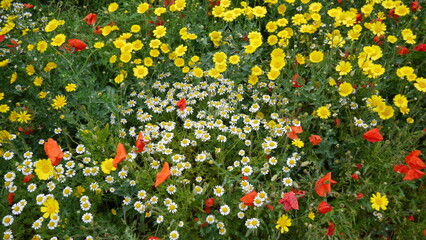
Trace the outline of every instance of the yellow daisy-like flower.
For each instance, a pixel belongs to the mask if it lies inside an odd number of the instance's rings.
[[[158,25],[155,29],[154,31],[153,29],[153,33],[156,38],[159,38],[164,37],[167,33],[167,31],[166,27],[165,27],[161,25],[159,27]]]
[[[66,99],[66,97],[62,95],[58,95],[54,98],[56,99],[53,99],[53,103],[51,105],[53,108],[57,110],[63,107],[67,104]]]
[[[108,7],[108,11],[110,12],[113,12],[117,10],[119,6],[116,2],[111,3]]]
[[[354,89],[353,88],[351,84],[346,82],[345,82],[341,84],[340,83],[339,90],[339,94],[344,97],[347,96],[352,93]]]
[[[27,122],[31,120],[31,115],[26,111],[21,111],[17,114],[17,118],[16,120],[21,123],[29,123]]]
[[[47,180],[50,176],[54,174],[54,167],[53,167],[50,159],[43,159],[38,161],[37,161],[35,165],[35,172],[40,180]]]
[[[102,162],[101,166],[101,170],[106,174],[110,174],[111,171],[115,171],[116,169],[113,165],[113,160],[115,159],[109,158]]]
[[[336,66],[335,70],[339,72],[339,75],[347,75],[352,69],[352,65],[348,62],[344,61],[340,61],[338,65]]]
[[[295,147],[302,148],[304,146],[304,142],[299,139],[295,139],[292,141],[292,145],[297,146]]]
[[[319,62],[323,61],[324,57],[324,54],[322,52],[318,51],[312,51],[314,52],[310,53],[309,58],[311,62],[315,63],[319,63]]]
[[[52,40],[51,45],[54,46],[60,46],[65,42],[66,38],[67,37],[63,34],[59,34],[57,35],[53,38],[50,40]]]
[[[73,83],[69,83],[65,88],[66,91],[68,92],[72,92],[76,90],[77,86],[77,85]]]
[[[292,225],[292,220],[286,215],[282,215],[278,220],[276,223],[276,228],[280,230],[281,233],[288,232],[289,230],[289,228],[288,227]]]
[[[376,194],[372,194],[372,196],[370,199],[371,204],[372,208],[376,210],[376,211],[380,211],[380,209],[385,210],[387,209],[387,206],[389,202],[386,196],[387,195],[383,195],[382,197],[381,193],[377,192]]]
[[[43,214],[43,217],[46,218],[50,217],[52,219],[55,215],[59,213],[59,202],[51,197],[49,197],[43,204],[43,205],[40,209]]]
[[[42,53],[43,53],[47,50],[48,46],[48,43],[45,41],[39,41],[37,44],[37,50]]]
[[[328,119],[330,117],[331,113],[331,112],[328,107],[322,106],[320,107],[316,110],[316,115],[322,119]]]
[[[148,68],[144,67],[146,66],[139,65],[133,68],[134,76],[137,78],[141,79],[145,77],[148,73]]]

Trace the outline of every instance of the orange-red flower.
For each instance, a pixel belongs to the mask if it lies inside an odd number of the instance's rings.
[[[54,166],[58,165],[64,156],[64,155],[58,144],[54,139],[50,138],[49,138],[47,142],[44,143],[44,149],[46,154],[51,161],[52,165],[53,166]]]
[[[318,135],[311,135],[309,139],[310,142],[314,145],[318,145],[320,142],[321,144],[322,138]]]
[[[327,236],[330,236],[334,234],[335,228],[335,224],[330,221],[328,221],[329,226],[327,230]]]
[[[398,46],[396,47],[397,51],[397,54],[400,55],[404,55],[409,53],[409,52],[408,48],[407,48],[403,46]]]
[[[420,178],[424,176],[424,172],[420,171],[422,169],[426,168],[425,164],[419,157],[421,153],[421,151],[417,150],[413,151],[409,154],[409,155],[405,157],[405,161],[408,165],[409,166],[400,164],[396,165],[393,170],[396,172],[400,173],[405,174],[403,180],[414,180]]]
[[[116,155],[113,161],[113,166],[116,168],[118,168],[117,164],[121,162],[127,157],[127,153],[125,148],[123,144],[118,142],[116,150]]]
[[[296,135],[303,132],[303,130],[302,126],[292,126],[291,128],[291,132],[286,135],[289,137],[289,138],[295,140],[293,139],[298,139],[298,135]]]
[[[96,23],[97,17],[97,15],[93,13],[88,14],[83,20],[89,25],[93,25],[92,24]]]
[[[326,202],[324,201],[320,203],[319,203],[318,207],[318,211],[323,214],[324,214],[331,211],[332,210],[332,206]]]
[[[28,174],[30,175],[26,175],[23,179],[22,182],[25,183],[30,181],[34,176],[33,174]]]
[[[178,106],[181,111],[185,110],[186,108],[186,101],[183,97],[180,101],[178,101],[176,105]]]
[[[379,130],[380,129],[375,128],[366,132],[362,137],[368,141],[371,142],[375,142],[382,141],[383,139],[383,138]]]
[[[138,149],[135,153],[139,153],[144,151],[144,148],[147,143],[149,143],[149,140],[145,140],[145,139],[142,132],[140,132],[138,136],[138,139],[137,139],[135,144]]]
[[[328,172],[326,175],[318,180],[315,185],[315,190],[318,195],[324,197],[325,195],[326,194],[331,192],[331,185],[337,183],[337,182],[331,179],[331,172]]]
[[[278,202],[283,205],[285,211],[288,211],[293,209],[297,210],[299,209],[298,205],[298,201],[295,193],[291,191],[290,192],[284,193],[284,194],[283,198]]]
[[[85,50],[87,45],[82,41],[78,39],[69,39],[68,41],[68,45],[73,48],[74,48],[75,53],[76,52],[80,51]]]
[[[169,166],[168,162],[165,162],[162,169],[158,174],[157,172],[156,181],[154,185],[156,187],[157,187],[168,178],[171,174],[169,167]]]
[[[254,204],[254,200],[256,197],[258,193],[255,191],[253,191],[240,198],[240,202],[241,200],[245,205],[249,206]]]

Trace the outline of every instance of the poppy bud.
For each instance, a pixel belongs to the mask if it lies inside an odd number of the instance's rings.
[[[14,193],[9,193],[8,197],[8,201],[9,205],[12,205],[14,200]]]
[[[357,200],[363,199],[364,197],[363,193],[358,193],[357,196]]]
[[[332,210],[332,206],[327,203],[327,202],[324,201],[322,202],[318,205],[318,211],[323,214],[324,214],[331,211]]]
[[[352,177],[352,179],[357,180],[359,179],[359,175],[355,173],[351,175]]]
[[[215,199],[213,198],[208,198],[205,202],[206,206],[208,207],[212,207],[214,205],[215,201]]]

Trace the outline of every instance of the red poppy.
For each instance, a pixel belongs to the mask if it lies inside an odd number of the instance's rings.
[[[422,169],[426,168],[426,166],[425,164],[419,157],[421,153],[421,151],[419,150],[414,150],[416,151],[412,151],[409,155],[405,157],[405,162],[413,169],[421,170]]]
[[[240,198],[240,202],[241,200],[245,205],[250,206],[254,204],[254,200],[256,197],[258,193],[255,191],[253,191]]]
[[[409,180],[407,181],[418,179],[424,176],[424,172],[422,172],[416,169],[409,169],[405,175],[403,179],[404,180]]]
[[[33,8],[34,6],[35,5],[27,4],[23,4],[25,8]]]
[[[89,25],[93,25],[92,24],[96,23],[97,17],[97,15],[93,13],[88,14],[83,20]]]
[[[12,205],[14,200],[14,193],[9,193],[8,196],[8,201],[9,205]]]
[[[87,45],[82,41],[78,39],[69,39],[68,41],[68,45],[73,48],[74,48],[75,53],[76,52],[80,51],[85,50]]]
[[[397,51],[397,54],[400,55],[404,55],[409,53],[409,52],[408,48],[407,48],[403,46],[398,46],[396,47]]]
[[[160,238],[158,237],[152,236],[147,239],[149,240],[160,240]]]
[[[29,135],[33,133],[34,132],[32,128],[30,127],[26,127],[25,129],[21,127],[18,127],[18,131],[19,131],[25,134],[25,135]]]
[[[205,212],[208,214],[210,214],[210,208],[213,207],[214,203],[215,203],[215,199],[213,198],[208,198],[205,202],[206,207],[205,208]]]
[[[358,23],[362,21],[363,19],[363,14],[361,13],[357,13],[356,19],[356,23]]]
[[[411,221],[415,221],[415,219],[413,215],[409,215],[411,216],[407,216],[406,218]]]
[[[364,194],[362,193],[358,193],[357,196],[358,201],[359,200],[364,198]]]
[[[298,205],[298,201],[295,193],[293,192],[287,192],[286,194],[285,192],[283,198],[278,202],[281,204],[282,204],[285,211],[289,211],[293,209],[297,210],[299,209]]]
[[[145,140],[144,136],[143,138],[143,134],[141,131],[138,136],[138,139],[137,139],[135,144],[138,149],[135,153],[139,153],[144,151],[144,148],[146,144],[150,142],[149,140]]]
[[[274,206],[268,204],[264,206],[267,207],[270,211],[274,211]]]
[[[394,19],[399,18],[399,15],[395,14],[395,9],[390,9],[388,14],[388,18],[391,18],[389,19],[393,18]]]
[[[34,176],[33,174],[28,174],[30,175],[26,175],[23,179],[22,182],[25,183],[30,181]]]
[[[213,198],[208,198],[205,202],[206,206],[208,207],[212,207],[215,203],[215,199]]]
[[[313,145],[319,145],[317,144],[321,143],[322,139],[319,135],[311,135],[309,139],[309,140],[312,144]]]
[[[357,164],[355,165],[357,169],[361,169],[363,167],[362,163]]]
[[[95,31],[94,29],[94,34],[97,35],[103,34],[102,33],[102,31],[100,26],[96,26]]]
[[[359,175],[355,173],[354,173],[351,175],[352,179],[357,180],[359,179]]]
[[[291,188],[290,191],[294,192],[295,194],[301,198],[305,196],[307,192],[302,190],[299,190],[295,188]]]
[[[4,35],[0,35],[0,43],[4,41],[5,37]]]
[[[291,132],[286,135],[291,139],[298,139],[298,135],[296,135],[303,132],[303,130],[302,126],[292,126],[291,128]]]
[[[339,118],[335,118],[334,121],[337,127],[340,127],[341,123],[341,122]]]
[[[329,226],[327,230],[327,236],[330,236],[334,234],[335,228],[335,224],[334,224],[330,221],[328,221]]]
[[[168,8],[167,7],[174,4],[176,2],[173,0],[164,0],[164,7]]]
[[[153,186],[157,187],[168,178],[171,174],[169,167],[169,166],[168,162],[165,162],[161,171],[162,172],[157,173],[155,185]]]
[[[326,175],[318,180],[315,185],[315,190],[318,195],[322,197],[326,196],[324,195],[331,192],[331,185],[337,183],[337,182],[331,179],[331,172],[328,172]]]
[[[383,43],[383,39],[386,37],[383,35],[379,35],[381,36],[375,36],[373,39],[373,41],[377,43],[378,45],[382,45]]]
[[[186,108],[186,101],[183,97],[180,101],[178,101],[176,105],[178,106],[181,111],[185,110]]]
[[[324,202],[319,203],[318,207],[318,211],[323,214],[324,214],[331,211],[332,210],[332,206],[327,203],[328,202],[322,201]]]
[[[52,165],[55,166],[59,164],[62,159],[64,155],[58,144],[54,139],[50,138],[49,138],[47,143],[46,141],[44,144],[44,149],[46,154],[51,161]]]
[[[400,164],[399,164],[395,166],[394,165],[393,171],[396,172],[406,174],[408,172],[409,168],[408,166]]]
[[[426,44],[422,43],[419,44],[413,48],[416,52],[417,51],[426,52]]]
[[[410,7],[411,11],[416,12],[417,10],[421,10],[422,8],[419,4],[419,2],[417,1],[413,1],[412,3],[411,1]]]
[[[122,143],[118,143],[117,145],[116,152],[116,156],[114,158],[113,162],[113,166],[116,168],[118,168],[117,164],[121,162],[127,157],[127,153],[125,148],[123,144]]]
[[[382,141],[383,139],[383,138],[379,130],[380,129],[375,128],[366,132],[362,137],[368,141],[371,142],[375,142]]]

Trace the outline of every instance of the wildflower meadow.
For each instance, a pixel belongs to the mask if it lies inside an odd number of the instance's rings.
[[[4,181],[0,190],[0,232],[3,239],[147,239],[151,240],[204,239],[426,239],[426,190],[425,186],[426,118],[426,2],[421,0],[97,0],[36,1],[32,0],[0,0],[0,174]]]

